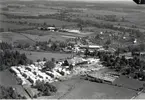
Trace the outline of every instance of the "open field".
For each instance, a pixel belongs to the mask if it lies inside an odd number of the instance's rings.
[[[37,61],[38,59],[43,60],[44,57],[49,60],[51,60],[51,58],[55,58],[56,60],[63,59],[69,57],[71,57],[71,54],[55,53],[51,53],[39,52],[25,51],[21,51],[20,49],[20,53],[25,53],[28,58],[34,61]],[[31,54],[30,55],[30,53],[31,53]]]
[[[55,40],[60,41],[64,41],[68,38],[61,36],[57,35],[53,35],[43,34],[39,33],[43,36],[41,36],[38,34],[39,35],[34,35],[22,33],[24,35],[35,41],[39,41],[43,42],[44,41],[48,41],[50,39],[53,41],[57,41]],[[70,36],[70,38],[71,38],[71,37]]]
[[[10,23],[0,22],[0,28],[3,28],[5,30],[3,31],[8,31],[10,29],[19,29],[30,28],[34,28],[36,26],[33,26],[23,25]]]
[[[17,81],[14,75],[12,75],[12,73],[7,70],[6,71],[0,72],[0,85],[9,86],[17,85]]]
[[[23,22],[27,21],[29,23],[38,23],[43,24],[44,22],[48,24],[49,25],[56,25],[57,27],[61,27],[63,25],[67,25],[65,26],[69,25],[67,26],[72,26],[76,24],[77,23],[72,22],[62,21],[55,19],[44,18],[42,19],[33,19],[31,18],[27,19],[21,18],[23,19],[15,19],[11,18],[11,19],[4,17],[3,16],[1,20],[6,21],[12,21],[12,20],[16,22],[22,21]]]
[[[34,32],[32,29],[33,33],[34,34],[30,33],[29,34],[25,32],[0,32],[0,40],[4,41],[2,42],[13,43],[18,43],[22,44],[27,43],[33,44],[37,41],[43,41],[41,42],[46,41],[48,41],[50,39],[53,41],[65,41],[65,40],[70,38],[74,38],[78,36],[79,37],[85,36],[86,35],[82,35],[73,33],[67,33],[57,32],[41,31],[38,30],[38,33],[34,33]],[[37,30],[34,31],[37,32]],[[31,32],[30,30],[29,32]]]
[[[83,13],[92,14],[105,15],[113,15],[124,16],[128,14],[124,12],[120,12],[112,11],[110,9],[110,11],[106,9],[107,10],[98,10],[88,9],[83,11],[85,12]]]
[[[7,24],[10,25],[8,24],[12,25],[11,24],[15,25],[17,23],[7,23],[13,21],[13,22],[17,22],[18,23],[19,21],[23,22],[27,22],[27,24],[32,23],[36,23],[43,24],[44,22],[49,25],[54,25],[58,27],[62,27],[64,24],[67,28],[67,26],[74,26],[77,24],[74,22],[70,22],[58,20],[56,19],[44,18],[40,19],[42,18],[38,19],[28,18],[20,18],[22,19],[16,18],[18,19],[12,18],[8,18],[4,15],[0,14],[0,20],[3,21],[8,21],[6,22],[1,22],[2,24],[6,24],[4,25],[3,26],[3,27],[7,25]],[[26,26],[24,25],[19,25],[22,26]],[[25,25],[29,27],[31,26]],[[21,16],[23,16],[22,14]]]
[[[53,36],[58,35],[56,36],[63,35],[69,36],[82,37],[87,35],[89,34],[84,34],[86,33],[82,34],[73,33],[63,32],[56,32],[44,31],[36,29],[32,30],[30,30],[22,31],[20,32],[34,35],[55,35]]]
[[[18,42],[24,44],[22,43],[27,43],[34,44],[34,41],[24,36],[24,35],[12,32],[1,32],[0,35],[0,40],[4,41],[2,42],[13,43],[17,43]]]
[[[30,30],[18,32],[19,33],[20,33],[29,38],[35,41],[48,41],[50,39],[54,41],[65,41],[66,39],[79,37],[83,37],[89,35],[87,34],[79,34],[73,33],[61,32],[57,32],[43,31],[35,29],[34,30]]]
[[[11,87],[16,88],[17,92],[22,95],[28,97],[29,97],[27,93],[26,93],[21,85],[18,85],[18,83],[16,78],[17,77],[13,75],[9,70],[4,70],[6,71],[0,72],[0,85],[7,87]]]
[[[129,99],[133,97],[137,92],[135,91],[124,88],[112,86],[110,85],[97,83],[83,80],[78,78],[73,78],[75,79],[68,80],[66,81],[53,83],[53,85],[55,85],[58,89],[58,93],[57,91],[56,95],[49,97],[41,97],[37,99],[53,99],[51,98],[56,99]]]
[[[123,88],[116,87],[104,84],[100,84],[87,81],[83,81],[85,82],[80,83],[80,85],[76,86],[76,88],[69,93],[66,97],[63,98],[66,99],[91,99],[89,98],[96,99],[129,99],[134,95],[137,93],[134,91]]]
[[[135,98],[136,99],[145,99],[145,93],[142,93]]]
[[[7,13],[9,13],[17,15],[24,15],[24,16],[28,15],[33,16],[38,16],[39,14],[43,15],[50,14],[54,14],[58,12],[57,10],[46,8],[44,8],[40,7],[42,8],[38,7],[33,8],[31,7],[23,7],[19,9],[14,8],[10,8],[9,11],[4,11]]]
[[[117,79],[112,83],[115,84],[122,85],[124,87],[132,89],[136,89],[135,90],[140,88],[144,86],[143,85],[145,82],[140,81],[133,79],[126,78],[125,76],[121,76],[121,77]]]

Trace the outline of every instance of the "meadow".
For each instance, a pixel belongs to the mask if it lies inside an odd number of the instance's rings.
[[[47,60],[51,60],[51,58],[55,58],[56,60],[63,59],[70,57],[71,57],[71,54],[59,53],[43,52],[39,52],[27,51],[19,50],[20,53],[25,53],[28,59],[35,61],[34,62],[38,60],[38,59],[43,60],[44,56]]]
[[[91,99],[89,98],[94,99],[129,99],[138,92],[131,90],[119,87],[117,87],[105,84],[95,83],[87,81],[84,81],[78,85],[76,85],[75,89],[74,89],[67,95],[62,99]]]
[[[37,98],[39,99],[53,99],[51,98],[56,99],[129,99],[133,97],[137,92],[133,90],[128,89],[120,87],[113,86],[105,84],[97,83],[88,81],[81,79],[80,78],[76,76],[76,78],[72,78],[72,79],[60,82],[54,82],[53,85],[55,85],[57,87],[58,91],[56,94],[56,95],[48,97],[49,96],[42,97]]]
[[[10,31],[8,30],[19,29],[23,29],[26,28],[24,29],[29,28],[34,28],[34,26],[23,25],[11,23],[1,22],[0,20],[0,28],[3,28],[5,32]]]
[[[15,75],[14,77],[14,73],[13,75],[9,70],[4,70],[6,71],[0,72],[0,85],[7,87],[11,87],[16,88],[16,91],[20,94],[26,97],[29,97],[27,93],[25,91],[21,85],[18,85],[18,81],[17,80]]]
[[[12,43],[19,43],[17,42],[24,44],[22,43],[27,43],[34,44],[35,42],[29,38],[24,36],[24,35],[18,33],[10,32],[0,32],[0,40],[4,42],[10,43],[14,44]]]

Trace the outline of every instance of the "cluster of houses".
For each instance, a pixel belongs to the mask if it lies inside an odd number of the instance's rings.
[[[50,83],[56,81],[58,81],[59,78],[63,76],[64,76],[68,77],[66,76],[72,73],[72,72],[73,71],[69,70],[69,66],[63,66],[61,65],[65,62],[63,61],[58,62],[55,64],[55,68],[54,68],[50,71],[51,70],[47,70],[43,71],[42,69],[46,67],[45,66],[44,64],[47,62],[43,61],[39,61],[41,62],[36,62],[33,64],[25,66],[24,65],[16,66],[12,66],[11,69],[12,72],[15,73],[15,74],[19,80],[20,80],[22,85],[28,84],[28,82],[32,84],[30,85],[35,85],[37,81],[49,82]],[[74,66],[81,66],[79,65],[86,64],[86,65],[91,64],[99,61],[96,59],[86,59],[75,57],[73,58],[68,60],[69,64],[72,64]],[[78,68],[72,67],[74,68],[73,70],[78,73],[83,70],[80,68],[79,70],[79,67]],[[90,70],[93,70],[93,68],[89,67],[92,69],[88,69]],[[88,71],[89,70],[87,69],[84,71]],[[86,63],[83,63],[84,62]]]
[[[64,65],[64,61],[60,61],[56,63],[55,62],[55,67],[51,70],[43,70],[44,67],[45,69],[45,61],[36,62],[33,64],[25,66],[24,65],[16,66],[12,66],[10,70],[11,70],[11,72],[15,73],[15,74],[20,81],[21,85],[31,85],[35,86],[37,81],[49,82],[50,83],[56,81],[61,80],[62,77],[66,77],[66,78],[72,75],[75,75],[86,74],[99,71],[101,69],[105,68],[101,63],[99,59],[91,58],[86,58],[86,59],[79,57],[74,57],[70,59],[67,59],[69,65]],[[114,77],[109,76],[111,75],[105,76],[100,76],[102,75],[98,73],[95,73],[95,77],[105,80],[113,81],[114,79]],[[70,71],[70,65],[74,66],[73,67],[72,71],[71,69]]]
[[[92,53],[94,52],[94,50],[101,52],[105,52],[114,53],[116,50],[114,48],[110,48],[106,49],[102,46],[98,45],[74,45],[73,52],[78,53],[78,52],[83,53],[84,53],[87,48],[91,54]]]
[[[42,61],[40,62],[36,62],[33,64],[25,66],[24,65],[18,66],[12,66],[11,69],[12,72],[15,73],[15,74],[20,81],[21,79],[21,84],[23,85],[28,84],[29,81],[32,84],[30,85],[35,85],[37,81],[49,82],[50,83],[56,81],[57,81],[58,78],[64,75],[70,74],[69,70],[68,72],[64,67],[64,69],[60,69],[58,66],[59,66],[59,64],[55,66],[57,66],[57,67],[56,67],[51,71],[47,70],[49,71],[44,71],[43,73],[42,69],[46,66],[43,65],[47,62]],[[63,72],[64,74],[62,75],[61,73]]]

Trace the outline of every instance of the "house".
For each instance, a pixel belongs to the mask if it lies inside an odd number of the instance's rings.
[[[50,76],[52,78],[54,78],[54,74],[50,71],[46,71],[46,74]]]
[[[42,73],[44,77],[44,80],[48,79],[46,80],[52,80],[51,76],[47,75],[46,73]]]
[[[87,60],[89,63],[93,63],[101,61],[99,59],[89,58]]]
[[[54,70],[53,71],[54,77],[58,78],[62,76],[61,74]]]
[[[65,75],[69,75],[70,73],[70,71],[68,71],[65,69],[62,70],[62,71]]]
[[[27,79],[34,85],[35,85],[37,80],[36,81],[35,77],[31,76]]]
[[[15,67],[11,67],[11,71],[12,71],[16,74],[20,74],[20,73]]]
[[[23,85],[27,84],[26,80],[21,74],[17,74],[18,79],[20,79],[22,85]]]

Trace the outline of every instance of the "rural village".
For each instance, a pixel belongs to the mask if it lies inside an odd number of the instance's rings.
[[[144,41],[145,36],[144,19],[144,6],[140,6],[133,3],[129,4],[121,2],[117,3],[113,2],[109,3],[98,1],[94,2],[70,1],[50,1],[44,0],[40,1],[34,0],[30,1],[20,0],[13,0],[11,1],[7,0],[0,3],[0,56],[0,99],[145,99],[145,39]],[[125,2],[131,2],[130,0]]]

